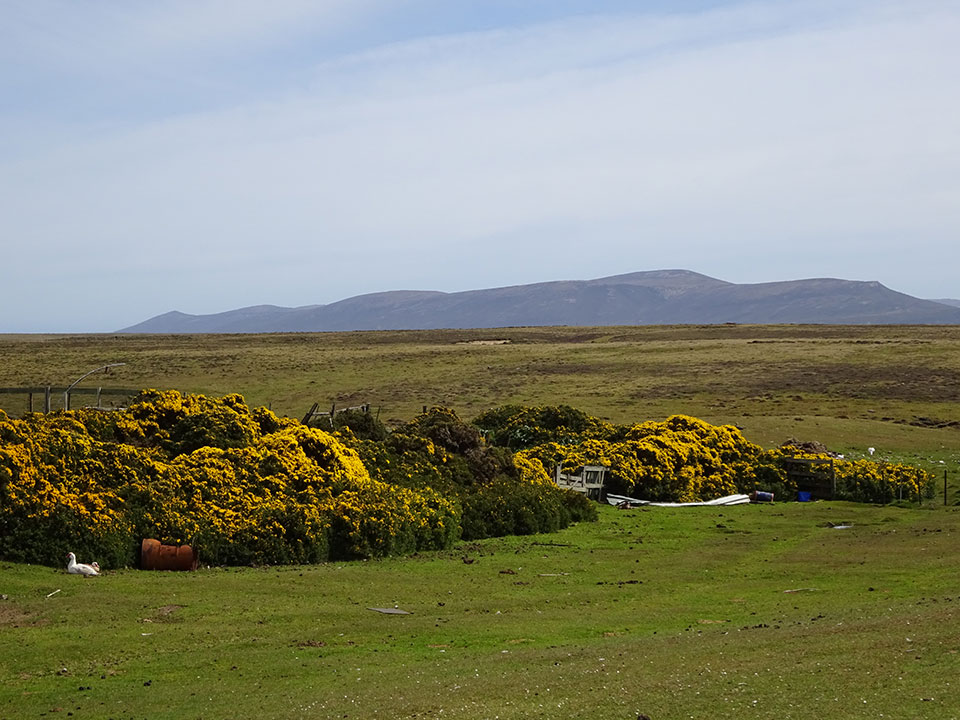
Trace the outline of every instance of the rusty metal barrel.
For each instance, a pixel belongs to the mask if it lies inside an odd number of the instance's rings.
[[[154,539],[143,539],[141,546],[141,556],[140,567],[144,570],[170,570],[185,571],[196,570],[198,563],[197,551],[188,545],[165,545]]]

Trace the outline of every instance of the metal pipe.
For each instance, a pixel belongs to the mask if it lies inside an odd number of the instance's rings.
[[[107,372],[110,368],[122,366],[126,365],[126,363],[113,363],[102,366],[88,372],[78,378],[65,389],[64,394],[64,410],[69,410],[69,395],[71,390],[80,382],[87,377],[95,373],[102,371]]]

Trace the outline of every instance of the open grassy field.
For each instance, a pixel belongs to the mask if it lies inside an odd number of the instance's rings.
[[[477,718],[653,718],[960,718],[960,584],[956,563],[960,509],[908,509],[822,503],[623,511],[605,508],[598,523],[586,523],[552,535],[492,540],[458,546],[454,551],[402,559],[302,567],[211,569],[182,574],[122,570],[89,580],[45,567],[2,565],[0,578],[0,718]],[[384,615],[367,608],[399,608],[410,615]]]
[[[206,336],[0,336],[0,386],[67,385],[86,371],[112,361],[128,363],[109,377],[91,376],[82,385],[170,388],[215,395],[239,391],[249,403],[299,418],[311,406],[370,404],[391,424],[409,419],[425,405],[444,404],[468,418],[500,403],[569,404],[618,423],[683,413],[741,426],[748,438],[769,448],[790,437],[820,441],[841,452],[907,461],[948,478],[950,507],[940,494],[921,509],[826,503],[619,511],[602,507],[600,523],[584,523],[557,534],[461,544],[449,552],[378,561],[277,568],[203,569],[189,575],[118,570],[88,581],[47,567],[0,564],[0,720],[41,717],[110,718],[637,718],[879,718],[960,718],[957,543],[960,532],[960,507],[952,506],[960,481],[960,327],[711,326]],[[15,415],[24,410],[24,397],[0,394],[0,407]],[[409,615],[380,614],[371,607],[407,609]]]
[[[566,404],[620,423],[663,418],[675,412],[698,416],[711,423],[736,423],[750,440],[771,448],[790,438],[818,441],[855,456],[874,446],[880,457],[907,461],[948,476],[950,487],[960,487],[960,327],[848,326],[727,326],[559,328],[243,335],[131,336],[0,336],[0,387],[53,384],[64,387],[86,371],[111,362],[127,362],[108,376],[94,375],[81,386],[152,387],[218,395],[239,391],[251,405],[264,405],[278,413],[301,418],[315,401],[323,408],[370,403],[389,424],[407,421],[425,405],[447,405],[467,419],[501,403]],[[25,410],[26,396],[0,395],[0,406],[15,414]]]

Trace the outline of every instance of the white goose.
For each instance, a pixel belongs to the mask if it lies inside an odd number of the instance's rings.
[[[98,565],[97,567],[90,565],[77,563],[75,554],[71,552],[67,554],[67,572],[73,574],[80,574],[86,577],[95,576],[99,575]]]

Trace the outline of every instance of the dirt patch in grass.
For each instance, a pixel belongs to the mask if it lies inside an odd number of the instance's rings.
[[[34,615],[26,612],[16,606],[11,604],[7,600],[0,603],[0,627],[21,627],[29,625],[37,625],[38,623]]]

